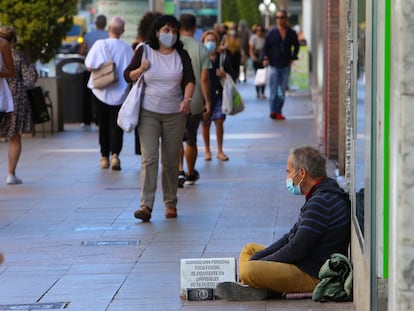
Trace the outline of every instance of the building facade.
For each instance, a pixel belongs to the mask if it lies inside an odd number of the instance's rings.
[[[354,267],[354,304],[356,310],[410,310],[414,308],[414,115],[414,57],[412,53],[414,42],[414,0],[381,1],[377,0],[317,1],[303,0],[303,21],[310,27],[306,30],[310,37],[312,94],[314,101],[321,142],[328,157],[336,162],[340,178],[352,196],[353,207],[351,255]]]

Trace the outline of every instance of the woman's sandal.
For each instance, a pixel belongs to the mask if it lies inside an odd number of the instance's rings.
[[[218,155],[217,153],[217,159],[221,160],[222,161],[228,161],[229,159],[229,157],[223,153],[219,153]]]
[[[177,209],[174,207],[168,207],[166,208],[165,217],[168,218],[177,218]]]
[[[144,222],[149,222],[151,218],[151,214],[152,210],[145,206],[142,206],[142,207],[134,212],[135,219],[136,218],[141,220]]]

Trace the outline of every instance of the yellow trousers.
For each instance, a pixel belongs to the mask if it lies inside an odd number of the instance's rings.
[[[312,292],[315,287],[318,283],[319,279],[313,277],[302,271],[294,265],[278,262],[255,260],[249,261],[252,255],[259,251],[263,250],[265,246],[257,244],[251,243],[245,246],[240,253],[239,262],[240,281],[244,284],[257,288],[262,288],[281,293],[289,293]]]

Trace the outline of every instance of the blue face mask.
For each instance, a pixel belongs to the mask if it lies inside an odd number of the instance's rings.
[[[159,41],[165,46],[169,48],[170,48],[176,43],[177,39],[177,35],[170,33],[161,33],[159,37]]]
[[[214,51],[215,51],[216,46],[215,42],[211,41],[208,41],[204,43],[205,47],[207,48],[210,53]]]
[[[301,181],[297,184],[299,185],[294,185],[293,182],[293,178],[299,173],[297,172],[291,177],[287,179],[286,180],[286,186],[289,192],[290,192],[295,195],[299,195],[303,194],[301,192],[300,184],[302,183],[303,179],[302,177]]]

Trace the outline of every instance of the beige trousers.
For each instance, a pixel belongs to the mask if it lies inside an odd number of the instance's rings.
[[[245,246],[240,253],[239,262],[240,279],[242,283],[257,288],[263,288],[281,293],[289,293],[312,292],[315,287],[318,283],[319,279],[313,277],[302,271],[294,265],[278,262],[255,260],[249,261],[252,255],[259,251],[263,250],[265,246],[257,244],[251,243]]]

